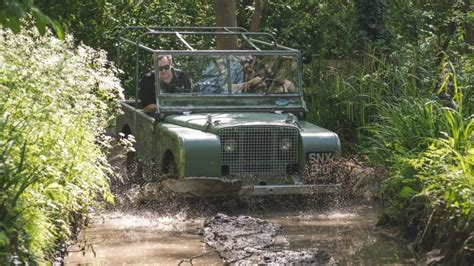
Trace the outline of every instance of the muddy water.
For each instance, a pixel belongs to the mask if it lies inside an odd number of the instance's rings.
[[[216,252],[209,248],[204,246],[199,231],[207,217],[190,218],[183,212],[171,216],[163,215],[157,215],[154,211],[128,212],[113,211],[102,215],[96,215],[89,227],[81,232],[78,243],[70,249],[69,256],[65,258],[65,265],[77,265],[92,264],[96,265],[137,264],[190,265],[189,260],[195,265],[221,265],[222,261]],[[342,265],[379,265],[384,264],[407,265],[414,264],[415,260],[407,248],[375,227],[379,211],[378,207],[360,204],[336,208],[330,208],[314,210],[272,211],[240,211],[239,214],[247,215],[264,219],[272,223],[281,224],[287,235],[289,244],[288,249],[296,250],[310,248],[317,248],[324,249]]]
[[[265,215],[261,217],[268,221],[282,225],[288,236],[289,248],[295,250],[307,248],[317,248],[325,250],[333,257],[338,260],[341,265],[411,265],[415,264],[414,256],[402,243],[375,227],[377,220],[377,216],[380,211],[378,207],[363,205],[352,205],[340,208],[320,211],[303,212],[299,214],[291,213],[280,213],[279,216],[271,215]]]
[[[65,258],[65,265],[99,265],[150,264],[175,265],[182,263],[181,265],[190,265],[189,260],[192,259],[193,264],[204,265],[218,265],[222,264],[221,260],[213,250],[207,250],[200,241],[201,237],[197,234],[203,223],[203,219],[186,219],[185,215],[179,213],[173,216],[157,216],[152,213],[143,213],[137,214],[118,212],[110,212],[105,214],[94,216],[92,224],[87,228],[81,231],[78,243],[70,248],[69,256]]]

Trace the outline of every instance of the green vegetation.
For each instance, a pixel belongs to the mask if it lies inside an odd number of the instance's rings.
[[[417,36],[416,42],[408,42],[415,31],[399,32],[399,17],[387,19],[386,23],[393,34],[397,34],[401,40],[391,40],[391,49],[387,51],[387,43],[371,43],[360,57],[352,57],[341,65],[334,66],[334,61],[313,66],[323,73],[312,83],[318,85],[318,90],[314,91],[308,88],[306,92],[312,117],[326,127],[334,129],[347,141],[356,145],[349,147],[352,152],[367,154],[372,162],[382,163],[389,167],[391,176],[380,188],[385,210],[379,223],[401,225],[405,237],[414,240],[416,251],[425,252],[435,248],[443,248],[446,263],[466,263],[471,257],[469,247],[472,243],[474,227],[474,165],[473,146],[474,142],[473,97],[474,74],[472,49],[463,37],[465,33],[464,23],[470,20],[467,13],[463,13],[454,5],[445,7],[455,13],[443,12],[446,22],[437,17],[427,18],[421,7],[413,12],[421,15],[421,19],[426,21],[431,29],[416,30]],[[441,6],[426,7],[425,12],[433,14]],[[450,27],[455,29],[448,35],[444,34]],[[457,14],[456,21],[448,15]],[[396,7],[391,7],[394,12]]]
[[[391,177],[383,186],[381,192],[385,208],[381,222],[387,222],[405,226],[407,237],[414,240],[419,251],[428,250],[441,247],[441,243],[447,243],[446,247],[453,249],[460,253],[467,249],[474,227],[474,174],[474,122],[472,115],[464,113],[466,100],[457,84],[455,75],[447,73],[447,79],[453,79],[453,107],[444,106],[439,100],[423,98],[402,98],[380,106],[378,112],[379,121],[373,123],[368,127],[369,137],[366,147],[372,150],[368,152],[372,157],[391,166]],[[447,259],[455,259],[466,262],[469,255],[457,254]]]
[[[337,132],[342,138],[345,153],[365,154],[371,161],[389,166],[391,176],[380,189],[385,211],[380,223],[394,224],[404,228],[404,235],[415,240],[417,250],[421,252],[444,247],[449,260],[462,264],[472,253],[473,229],[474,113],[474,16],[472,0],[439,1],[405,1],[341,0],[293,1],[273,0],[263,1],[263,15],[259,30],[274,33],[282,44],[300,49],[305,57],[313,60],[305,66],[304,82],[310,120]],[[113,69],[104,70],[105,56],[82,46],[75,48],[71,40],[63,42],[25,33],[14,37],[9,33],[0,37],[1,142],[2,190],[0,197],[1,206],[0,245],[10,248],[1,254],[18,254],[37,259],[59,239],[68,236],[68,222],[71,213],[80,213],[89,205],[96,191],[108,192],[104,179],[107,169],[102,152],[93,142],[115,109],[118,86],[114,80],[96,77],[109,77]],[[163,25],[214,26],[212,1],[87,1],[52,1],[35,1],[36,6],[54,21],[61,20],[66,31],[74,34],[76,44],[82,42],[95,48],[107,50],[109,60],[116,60],[115,33],[126,25]],[[248,27],[254,10],[248,1],[236,1],[238,26]],[[28,3],[32,1],[8,0],[0,5],[0,15],[16,23],[22,13],[13,13],[4,3]],[[132,96],[133,77],[122,75],[122,80]],[[131,74],[134,62],[124,59],[122,67]],[[162,48],[172,47],[173,43],[163,41]],[[19,6],[30,13],[32,5]],[[102,109],[105,100],[110,104],[108,109]],[[88,197],[71,197],[83,193]],[[51,230],[38,230],[50,225]],[[61,213],[62,221],[54,220]]]
[[[21,26],[25,22],[21,20],[30,17],[34,17],[36,23],[36,27],[41,34],[44,35],[49,25],[56,33],[58,37],[62,39],[64,35],[63,29],[60,22],[57,20],[53,21],[50,17],[46,15],[39,9],[35,6],[32,0],[2,0],[0,3],[0,24],[16,33],[20,32]]]
[[[115,77],[116,71],[106,59],[105,54],[83,45],[76,47],[68,36],[64,42],[48,34],[40,36],[36,30],[24,30],[15,35],[9,30],[0,28],[0,220],[0,264],[10,264],[13,254],[20,260],[39,262],[52,256],[58,242],[71,236],[71,224],[88,211],[90,207],[95,207],[98,196],[109,202],[114,201],[108,187],[108,177],[110,169],[105,157],[106,139],[102,136],[104,128],[117,112],[118,102],[122,97],[119,81]]]

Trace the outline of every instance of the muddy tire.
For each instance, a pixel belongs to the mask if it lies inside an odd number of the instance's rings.
[[[128,183],[134,184],[141,183],[144,181],[143,176],[143,166],[141,162],[136,158],[136,153],[134,152],[128,152],[126,158],[126,171],[128,179]]]
[[[176,162],[172,153],[170,152],[166,152],[164,156],[161,171],[161,175],[162,179],[177,179],[178,177],[178,171]]]

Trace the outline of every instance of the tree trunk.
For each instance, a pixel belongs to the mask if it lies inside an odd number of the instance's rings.
[[[262,6],[263,8],[262,1],[260,0],[256,0],[254,1],[254,5],[255,11],[253,16],[249,27],[249,31],[254,32],[256,32],[258,29],[259,24],[261,20],[262,14]]]
[[[216,23],[218,27],[236,27],[237,25],[236,11],[235,0],[214,0],[214,10],[216,19]],[[237,44],[237,36],[218,36],[216,42],[217,40],[217,50],[237,49],[238,45]]]
[[[465,42],[470,45],[474,45],[474,23],[472,22],[466,22],[464,26],[465,28]],[[469,14],[469,12],[473,12],[472,7],[470,3],[470,0],[464,0],[464,10],[466,14]]]

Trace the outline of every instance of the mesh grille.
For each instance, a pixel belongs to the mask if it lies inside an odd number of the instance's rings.
[[[222,165],[228,167],[230,175],[265,175],[286,174],[286,168],[288,164],[298,164],[298,141],[299,131],[297,127],[283,126],[261,125],[259,126],[242,126],[225,128],[220,130],[218,134],[221,140]]]

